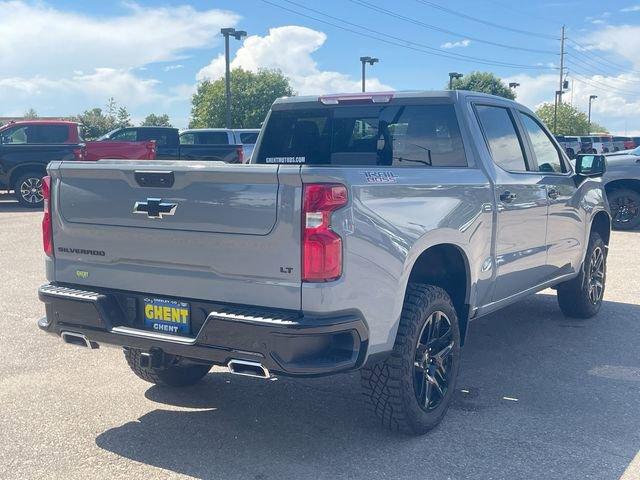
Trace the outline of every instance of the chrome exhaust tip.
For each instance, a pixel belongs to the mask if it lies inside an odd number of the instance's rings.
[[[85,335],[73,332],[63,331],[61,333],[61,337],[64,343],[70,344],[91,349],[99,349],[99,344],[91,341],[87,339]]]
[[[229,361],[227,366],[230,373],[238,375],[267,379],[271,377],[269,370],[261,364],[257,362],[233,359]]]

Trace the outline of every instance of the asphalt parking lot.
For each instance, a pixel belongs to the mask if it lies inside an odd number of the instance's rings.
[[[358,373],[321,379],[262,381],[213,372],[197,386],[175,391],[152,386],[132,375],[118,349],[104,348],[94,352],[70,346],[37,330],[35,322],[44,312],[35,292],[44,281],[40,232],[41,213],[23,209],[0,191],[0,308],[4,315],[0,321],[0,479],[73,478],[356,479],[640,479],[640,232],[614,232],[610,250],[605,304],[597,318],[579,322],[562,317],[552,291],[542,293],[498,313],[471,323],[456,400],[441,426],[425,437],[412,438],[390,433],[378,427],[361,406]]]

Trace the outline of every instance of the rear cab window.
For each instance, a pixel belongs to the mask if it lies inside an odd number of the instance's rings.
[[[271,164],[290,164],[352,166],[437,167],[468,167],[459,126],[453,103],[435,103],[431,104],[340,105],[330,106],[312,106],[287,110],[274,110],[270,114],[256,159],[256,163]]]
[[[239,136],[241,144],[255,144],[257,140],[258,134],[260,132],[241,132]]]
[[[210,145],[229,145],[229,136],[227,132],[221,131],[212,131],[210,132],[186,132],[180,135],[180,143],[183,144]]]

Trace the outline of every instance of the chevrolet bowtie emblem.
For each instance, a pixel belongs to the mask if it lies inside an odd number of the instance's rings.
[[[147,201],[136,202],[133,209],[133,213],[146,214],[150,218],[158,218],[162,219],[165,215],[170,216],[174,215],[177,205],[176,203],[167,203],[158,198],[147,198]]]

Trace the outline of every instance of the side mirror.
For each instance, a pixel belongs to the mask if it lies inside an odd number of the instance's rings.
[[[604,155],[586,154],[580,154],[576,156],[575,166],[575,170],[578,175],[585,177],[601,177],[606,171],[606,158]]]

